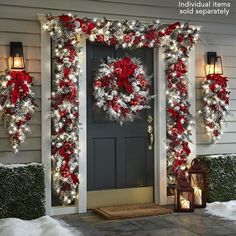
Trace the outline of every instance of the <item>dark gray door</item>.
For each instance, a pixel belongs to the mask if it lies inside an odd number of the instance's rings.
[[[87,166],[88,191],[93,190],[116,189],[123,188],[142,187],[153,186],[153,176],[154,168],[153,151],[148,150],[147,115],[153,115],[153,108],[140,113],[140,118],[132,122],[127,122],[120,126],[120,124],[109,119],[108,115],[95,105],[93,94],[93,77],[102,59],[109,57],[121,57],[127,55],[140,58],[142,62],[147,68],[149,74],[153,74],[153,49],[143,48],[130,51],[126,51],[121,49],[117,50],[113,47],[99,44],[92,44],[87,41],[87,146],[88,159]]]

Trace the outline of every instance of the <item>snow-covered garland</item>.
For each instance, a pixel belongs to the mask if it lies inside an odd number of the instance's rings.
[[[70,40],[64,40],[62,39],[56,39],[55,52],[55,63],[56,67],[55,72],[55,78],[53,79],[52,94],[51,116],[52,120],[52,144],[51,148],[52,156],[53,175],[54,187],[65,204],[69,204],[76,198],[77,188],[79,182],[78,175],[78,168],[79,162],[78,158],[79,154],[79,109],[79,97],[78,90],[79,92],[78,82],[80,70],[79,63],[79,57],[78,57],[80,50],[76,41]]]
[[[151,98],[149,94],[149,89],[151,84],[150,77],[146,73],[143,66],[138,58],[133,58],[125,57],[121,59],[120,58],[116,59],[107,57],[107,62],[102,63],[99,68],[96,74],[94,81],[94,92],[95,98],[97,105],[109,114],[110,118],[119,121],[122,126],[124,121],[132,121],[137,114],[139,112],[146,108],[149,108],[148,103]]]
[[[230,93],[227,89],[227,78],[219,74],[209,74],[206,79],[204,79],[202,83],[203,95],[204,107],[200,112],[203,116],[205,121],[205,125],[207,133],[210,137],[210,141],[214,143],[215,141],[220,139],[221,135],[223,132],[222,130],[225,119],[229,114],[229,109],[228,111],[229,103],[229,97]]]
[[[195,43],[199,35],[199,29],[190,28],[187,23],[183,24],[177,22],[173,24],[160,24],[159,21],[155,21],[151,24],[145,24],[138,21],[112,21],[105,18],[98,19],[78,18],[69,14],[58,16],[49,16],[44,28],[45,30],[49,31],[56,44],[56,62],[58,70],[54,83],[55,85],[53,92],[52,120],[55,127],[53,134],[52,141],[53,158],[56,163],[55,173],[58,177],[59,182],[62,182],[58,190],[67,204],[71,198],[71,190],[73,191],[72,197],[76,197],[74,193],[77,188],[78,180],[77,166],[78,162],[78,146],[79,142],[78,138],[78,93],[77,95],[79,63],[78,60],[79,53],[76,40],[78,35],[83,35],[91,41],[96,41],[108,45],[125,48],[154,47],[165,47],[165,51],[167,66],[167,112],[168,118],[167,122],[168,134],[167,146],[168,174],[169,184],[173,183],[175,175],[184,174],[187,169],[187,158],[190,153],[189,146],[191,132],[190,129],[192,118],[189,112],[189,106],[187,89],[188,85],[188,80],[186,76],[186,60],[192,47]]]
[[[35,101],[34,94],[31,89],[32,79],[29,74],[25,71],[6,71],[6,74],[0,76],[0,111],[2,111],[2,118],[4,125],[7,129],[9,134],[10,146],[13,152],[16,153],[18,152],[20,148],[22,143],[24,143],[26,136],[26,134],[30,132],[29,124],[35,111],[36,106]]]

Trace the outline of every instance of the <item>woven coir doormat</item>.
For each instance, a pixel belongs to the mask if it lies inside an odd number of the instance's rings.
[[[112,220],[115,219],[121,219],[139,217],[156,215],[171,214],[173,211],[171,209],[160,206],[152,203],[153,204],[144,204],[126,205],[118,206],[106,207],[102,207],[93,209],[94,212],[100,215],[106,219]]]

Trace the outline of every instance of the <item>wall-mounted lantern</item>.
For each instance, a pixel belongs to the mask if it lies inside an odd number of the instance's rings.
[[[223,72],[222,60],[221,56],[218,56],[216,52],[207,52],[207,64],[206,71],[207,75],[212,74],[221,74],[222,76]]]
[[[25,65],[24,58],[22,42],[10,42],[10,65],[11,69],[16,69],[18,70],[25,69]]]

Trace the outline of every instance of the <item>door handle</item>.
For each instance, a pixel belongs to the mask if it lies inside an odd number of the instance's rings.
[[[149,133],[149,144],[148,149],[151,150],[153,149],[153,145],[154,137],[152,132],[150,135]]]
[[[153,131],[153,126],[151,124],[153,120],[153,117],[150,115],[149,114],[147,119],[148,125],[147,129],[148,135],[148,149],[151,150],[153,149],[154,136]]]

